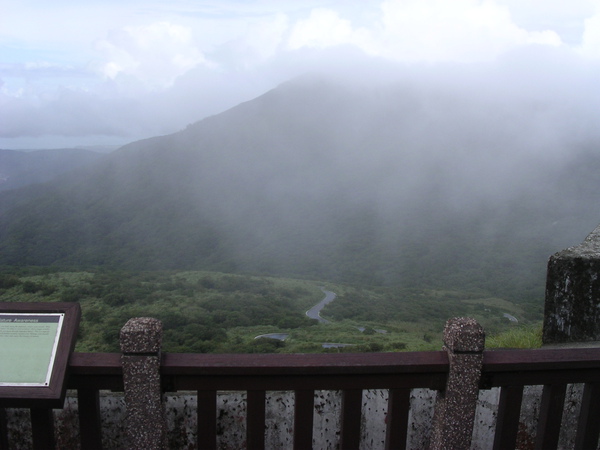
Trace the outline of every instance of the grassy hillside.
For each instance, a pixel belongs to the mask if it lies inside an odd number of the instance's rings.
[[[162,320],[164,327],[164,350],[170,352],[227,352],[231,353],[431,350],[441,348],[441,334],[446,319],[455,316],[470,316],[479,319],[489,336],[520,328],[541,321],[541,302],[517,304],[505,298],[493,297],[481,290],[470,291],[393,288],[361,288],[312,280],[236,275],[202,271],[143,272],[115,272],[99,271],[79,272],[5,268],[0,273],[0,301],[55,301],[80,302],[83,312],[77,347],[77,351],[118,351],[118,332],[130,317],[149,316]],[[321,312],[331,322],[324,324],[307,318],[305,312],[324,297],[323,288],[335,292],[338,297]],[[289,335],[285,341],[267,338],[255,339],[259,334],[284,333]],[[348,344],[344,347],[323,348],[323,343]],[[518,317],[519,324],[512,323],[503,314]]]

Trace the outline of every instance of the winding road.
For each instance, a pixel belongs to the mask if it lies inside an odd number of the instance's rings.
[[[320,316],[320,312],[325,306],[331,302],[336,298],[336,294],[334,292],[328,291],[323,288],[320,289],[325,293],[325,298],[306,312],[306,314],[309,318],[317,320],[322,323],[329,323],[329,320],[324,319]]]

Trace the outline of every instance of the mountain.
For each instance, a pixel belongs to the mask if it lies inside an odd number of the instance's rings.
[[[101,155],[94,151],[72,148],[74,149],[54,149],[30,151],[0,150],[0,191],[13,189],[32,184],[48,181],[74,169],[79,168],[97,160]]]
[[[47,183],[0,194],[0,265],[69,265],[140,269],[201,269],[301,276],[373,284],[400,284],[408,286],[457,286],[525,296],[541,294],[548,255],[579,242],[597,225],[600,158],[598,143],[577,141],[548,145],[533,138],[547,112],[537,104],[508,105],[504,98],[496,100],[462,92],[424,91],[402,82],[373,85],[341,82],[309,75],[286,83],[258,98],[194,124],[177,133],[131,143],[85,167]]]

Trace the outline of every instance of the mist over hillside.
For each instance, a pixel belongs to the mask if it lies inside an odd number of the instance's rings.
[[[48,181],[60,175],[93,162],[102,156],[97,151],[76,148],[56,149],[21,151],[0,149],[0,191]]]
[[[491,91],[489,84],[445,74],[445,84],[431,84],[426,71],[418,76],[373,79],[307,75],[284,84],[262,96],[191,125],[177,133],[134,142],[61,179],[0,194],[0,264],[94,266],[143,269],[201,269],[301,276],[370,284],[457,286],[528,296],[543,291],[546,259],[551,253],[580,242],[600,221],[598,205],[600,156],[598,139],[586,130],[585,111],[574,112],[560,97],[537,98],[536,87],[517,83],[509,89]]]

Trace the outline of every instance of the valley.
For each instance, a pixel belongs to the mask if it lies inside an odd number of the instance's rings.
[[[94,271],[82,272],[54,271],[41,268],[4,268],[0,273],[0,301],[76,301],[81,304],[83,316],[76,351],[117,352],[119,330],[130,317],[149,316],[159,318],[164,324],[164,350],[168,352],[258,353],[270,352],[291,353],[439,350],[442,344],[441,335],[445,321],[451,316],[468,315],[477,318],[492,337],[504,332],[538,327],[542,316],[541,308],[535,304],[517,304],[505,299],[491,297],[483,291],[448,291],[354,286],[313,280],[239,275],[203,271],[119,272]],[[323,301],[323,289],[328,300],[336,293],[335,301],[328,303],[321,312],[325,322],[306,317],[305,311]],[[274,333],[287,334],[285,340],[255,337]],[[322,343],[344,343],[350,346],[324,348]],[[503,313],[519,318],[519,324],[505,318]]]

